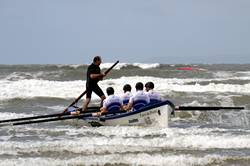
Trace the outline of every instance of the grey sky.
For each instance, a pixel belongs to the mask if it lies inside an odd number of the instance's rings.
[[[70,64],[89,63],[94,55],[102,55],[104,62],[113,62],[118,59],[123,62],[164,63],[250,63],[250,0],[0,0],[0,64],[28,64],[33,63],[40,64]]]

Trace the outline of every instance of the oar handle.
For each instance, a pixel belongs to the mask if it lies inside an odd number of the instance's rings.
[[[87,92],[86,89],[82,94],[71,103],[64,111],[66,112],[68,108],[76,104]]]
[[[108,69],[103,73],[106,75],[119,63],[119,60],[117,61]]]

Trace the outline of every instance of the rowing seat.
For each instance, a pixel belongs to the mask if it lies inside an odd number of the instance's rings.
[[[136,101],[135,101],[133,105],[133,109],[137,110],[143,107],[148,104],[147,101],[143,100],[138,100]]]
[[[123,105],[124,103],[125,105],[129,103],[129,99],[124,99],[123,101]]]
[[[150,99],[150,104],[153,104],[161,102],[161,100],[155,99]]]
[[[109,114],[114,114],[120,111],[121,105],[121,103],[117,102],[113,102],[115,103],[112,103],[107,106],[107,110]]]

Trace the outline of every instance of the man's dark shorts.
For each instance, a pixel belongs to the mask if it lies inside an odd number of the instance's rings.
[[[96,94],[100,97],[104,95],[103,90],[102,92],[101,88],[97,85],[93,86],[87,86],[86,92],[87,90],[86,98],[91,98],[92,92],[92,91],[96,93],[94,94]]]

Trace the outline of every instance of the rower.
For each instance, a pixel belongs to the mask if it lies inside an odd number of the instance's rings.
[[[136,93],[131,97],[127,106],[124,106],[124,109],[128,111],[129,110],[132,108],[136,110],[137,110],[144,106],[150,102],[150,100],[148,96],[144,91],[143,93],[143,83],[139,82],[137,82],[135,87],[136,89]]]
[[[129,84],[125,84],[127,85],[124,85],[123,89],[124,93],[121,98],[122,98],[123,104],[123,105],[127,105],[129,101],[130,97],[132,97],[131,89],[132,89],[130,85]]]
[[[103,107],[100,108],[100,112],[95,113],[91,114],[94,116],[100,116],[107,113],[115,113],[120,111],[122,107],[122,101],[120,97],[115,95],[114,94],[114,89],[112,87],[108,87],[106,90],[106,91],[108,95],[108,96],[103,102]]]
[[[154,83],[152,82],[147,82],[145,85],[146,93],[149,97],[150,99],[150,103],[156,103],[162,101],[162,98],[159,93],[158,93],[153,90],[154,88]]]

